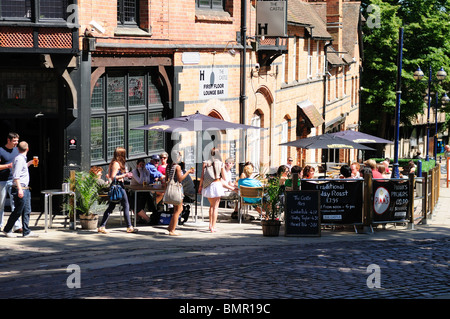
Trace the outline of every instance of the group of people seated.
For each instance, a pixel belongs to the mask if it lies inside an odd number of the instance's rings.
[[[151,156],[150,160],[147,164],[144,159],[137,160],[135,168],[131,172],[130,176],[126,182],[132,185],[142,185],[161,184],[165,182],[167,178],[166,173],[166,169],[168,165],[168,152],[163,152],[160,154]],[[149,192],[141,192],[137,197],[137,201],[136,213],[138,222],[153,225],[158,224],[161,214],[164,210],[162,200],[165,192],[156,192],[153,194]],[[184,196],[184,202],[193,202],[195,198],[195,189],[194,182],[188,173],[181,182],[183,186]],[[106,181],[102,179],[103,169],[97,166],[93,166],[89,171],[98,177],[98,182],[100,186],[100,193],[106,195],[110,185],[109,177],[106,173]],[[186,173],[184,163],[180,162],[179,164],[183,173]],[[145,212],[151,212],[150,218]],[[129,201],[133,201],[133,198],[129,198]],[[168,208],[173,210],[173,207]]]

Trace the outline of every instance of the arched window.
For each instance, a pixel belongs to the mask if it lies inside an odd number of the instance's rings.
[[[253,163],[256,170],[259,170],[260,165],[261,151],[261,130],[253,130],[253,129],[248,131],[249,136],[248,137],[248,148],[250,151],[250,155],[249,157],[251,162]],[[251,120],[251,126],[261,127],[261,116],[259,112],[255,112]]]

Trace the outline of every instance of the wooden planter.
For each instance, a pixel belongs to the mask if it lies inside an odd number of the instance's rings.
[[[93,230],[97,228],[98,222],[98,215],[96,214],[83,215],[85,214],[81,215],[80,216],[80,222],[82,229],[91,230]]]
[[[280,226],[281,228],[281,222],[278,220],[262,220],[261,223],[263,232],[263,236],[267,236],[274,237],[279,236]]]

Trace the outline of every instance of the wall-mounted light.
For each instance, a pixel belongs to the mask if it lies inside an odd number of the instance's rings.
[[[230,55],[234,57],[236,55],[236,51],[235,51],[233,42],[237,42],[235,41],[228,41],[225,47],[224,52],[228,52]],[[229,50],[228,47],[231,42],[231,47]]]

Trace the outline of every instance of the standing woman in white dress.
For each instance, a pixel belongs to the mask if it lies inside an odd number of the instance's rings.
[[[225,195],[224,187],[233,191],[235,189],[226,183],[223,178],[225,178],[225,171],[223,163],[221,159],[220,151],[216,148],[212,148],[210,156],[210,160],[204,162],[203,164],[202,173],[199,185],[199,192],[202,192],[202,195],[207,198],[210,204],[209,213],[209,228],[211,232],[217,232],[216,225],[218,214],[218,210],[221,197]]]

